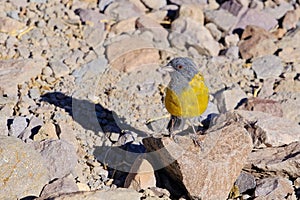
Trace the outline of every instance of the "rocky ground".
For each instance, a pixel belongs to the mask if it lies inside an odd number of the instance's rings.
[[[0,2],[0,94],[0,199],[200,199],[300,199],[300,6],[299,1],[277,0],[227,1],[201,0],[8,0]],[[163,105],[164,87],[169,82],[169,76],[159,68],[176,56],[189,56],[196,62],[203,73],[210,91],[210,105],[201,118],[203,125],[194,143],[189,134],[193,131],[190,127],[177,134],[177,143],[165,136],[168,119],[162,119],[146,125],[146,119],[163,116],[167,112]]]

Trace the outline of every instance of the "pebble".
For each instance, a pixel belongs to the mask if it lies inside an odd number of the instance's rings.
[[[58,78],[66,75],[69,74],[69,69],[63,62],[59,61],[51,61],[50,60],[49,65],[53,71],[53,72],[55,76],[56,77]]]
[[[166,0],[141,0],[142,4],[143,3],[148,7],[152,9],[157,10],[165,6],[166,6],[167,3]]]
[[[274,55],[268,55],[266,56],[265,56],[253,59],[252,68],[255,72],[257,77],[263,79],[271,78],[275,78],[279,76],[282,73],[283,69],[282,63],[280,58]]]
[[[12,136],[17,137],[24,131],[28,124],[27,119],[28,118],[24,117],[19,116],[14,118],[9,130],[9,135]]]

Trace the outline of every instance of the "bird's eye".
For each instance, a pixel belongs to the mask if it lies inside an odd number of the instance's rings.
[[[184,67],[182,65],[178,65],[177,67],[178,69],[182,69]]]

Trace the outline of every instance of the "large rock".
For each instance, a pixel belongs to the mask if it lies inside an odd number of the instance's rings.
[[[255,72],[258,78],[266,79],[269,78],[278,78],[280,74],[281,74],[283,70],[283,66],[282,65],[281,60],[278,56],[272,55],[268,55],[264,56],[256,58],[253,59],[252,68]]]
[[[270,147],[256,150],[251,153],[248,158],[247,163],[244,168],[245,170],[249,171],[253,174],[258,177],[265,176],[270,176],[270,175],[274,176],[289,177],[296,178],[300,176],[299,166],[300,154],[299,155],[300,149],[300,142],[294,142],[288,145],[280,147]]]
[[[0,189],[0,199],[20,199],[27,196],[38,196],[43,188],[49,181],[49,173],[43,160],[40,154],[36,151],[30,145],[26,144],[19,139],[15,137],[3,136],[0,135]]]
[[[117,69],[121,71],[131,71],[137,68],[149,65],[149,64],[158,63],[159,58],[159,54],[158,50],[153,47],[153,44],[138,37],[133,37],[131,38],[127,38],[120,41],[115,42],[107,46],[106,51],[106,55],[111,66],[113,68]]]
[[[274,42],[274,39],[269,32],[268,32],[264,29],[257,26],[247,25],[242,35],[241,40],[239,43],[239,47],[242,58],[246,59],[250,59],[250,58],[262,56],[272,54],[277,50],[277,47]]]
[[[121,200],[119,199],[126,200],[140,200],[142,194],[132,189],[118,188],[117,189],[103,190],[99,190],[84,192],[77,192],[64,194],[54,195],[50,197],[50,199],[57,200],[70,200],[74,199],[87,200],[108,200],[106,199],[113,200]],[[41,198],[37,198],[37,200],[41,200],[45,199],[42,196]]]
[[[193,199],[226,199],[234,182],[240,173],[252,148],[252,141],[250,135],[239,122],[239,117],[233,114],[224,119],[220,119],[218,124],[214,125],[208,130],[206,135],[203,135],[196,139],[200,147],[195,144],[188,136],[176,136],[177,144],[169,138],[147,138],[143,140],[144,145],[151,154],[153,159],[151,162],[155,169],[164,167],[168,174],[176,183],[187,191],[189,196]]]
[[[250,111],[238,110],[237,113],[241,115],[247,123],[251,125],[252,133],[252,138],[253,136],[255,146],[277,146],[286,145],[290,143],[295,141],[299,141],[300,137],[300,133],[299,126],[296,122],[291,121],[285,118],[277,117],[270,114],[257,111]]]
[[[4,93],[9,95],[16,96],[17,94],[17,85],[30,80],[30,78],[34,77],[41,73],[41,69],[46,66],[46,64],[45,60],[23,59],[12,59],[10,60],[0,60],[0,72],[1,70],[0,79],[0,86],[4,91]]]

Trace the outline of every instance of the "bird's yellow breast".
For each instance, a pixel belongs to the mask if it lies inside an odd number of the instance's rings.
[[[183,88],[182,91],[176,93],[168,87],[166,90],[165,103],[166,108],[170,114],[174,116],[187,118],[199,116],[206,110],[208,104],[209,98],[209,92],[207,87],[205,84],[204,79],[201,73],[199,73],[194,76],[194,78],[190,81],[188,86]]]

